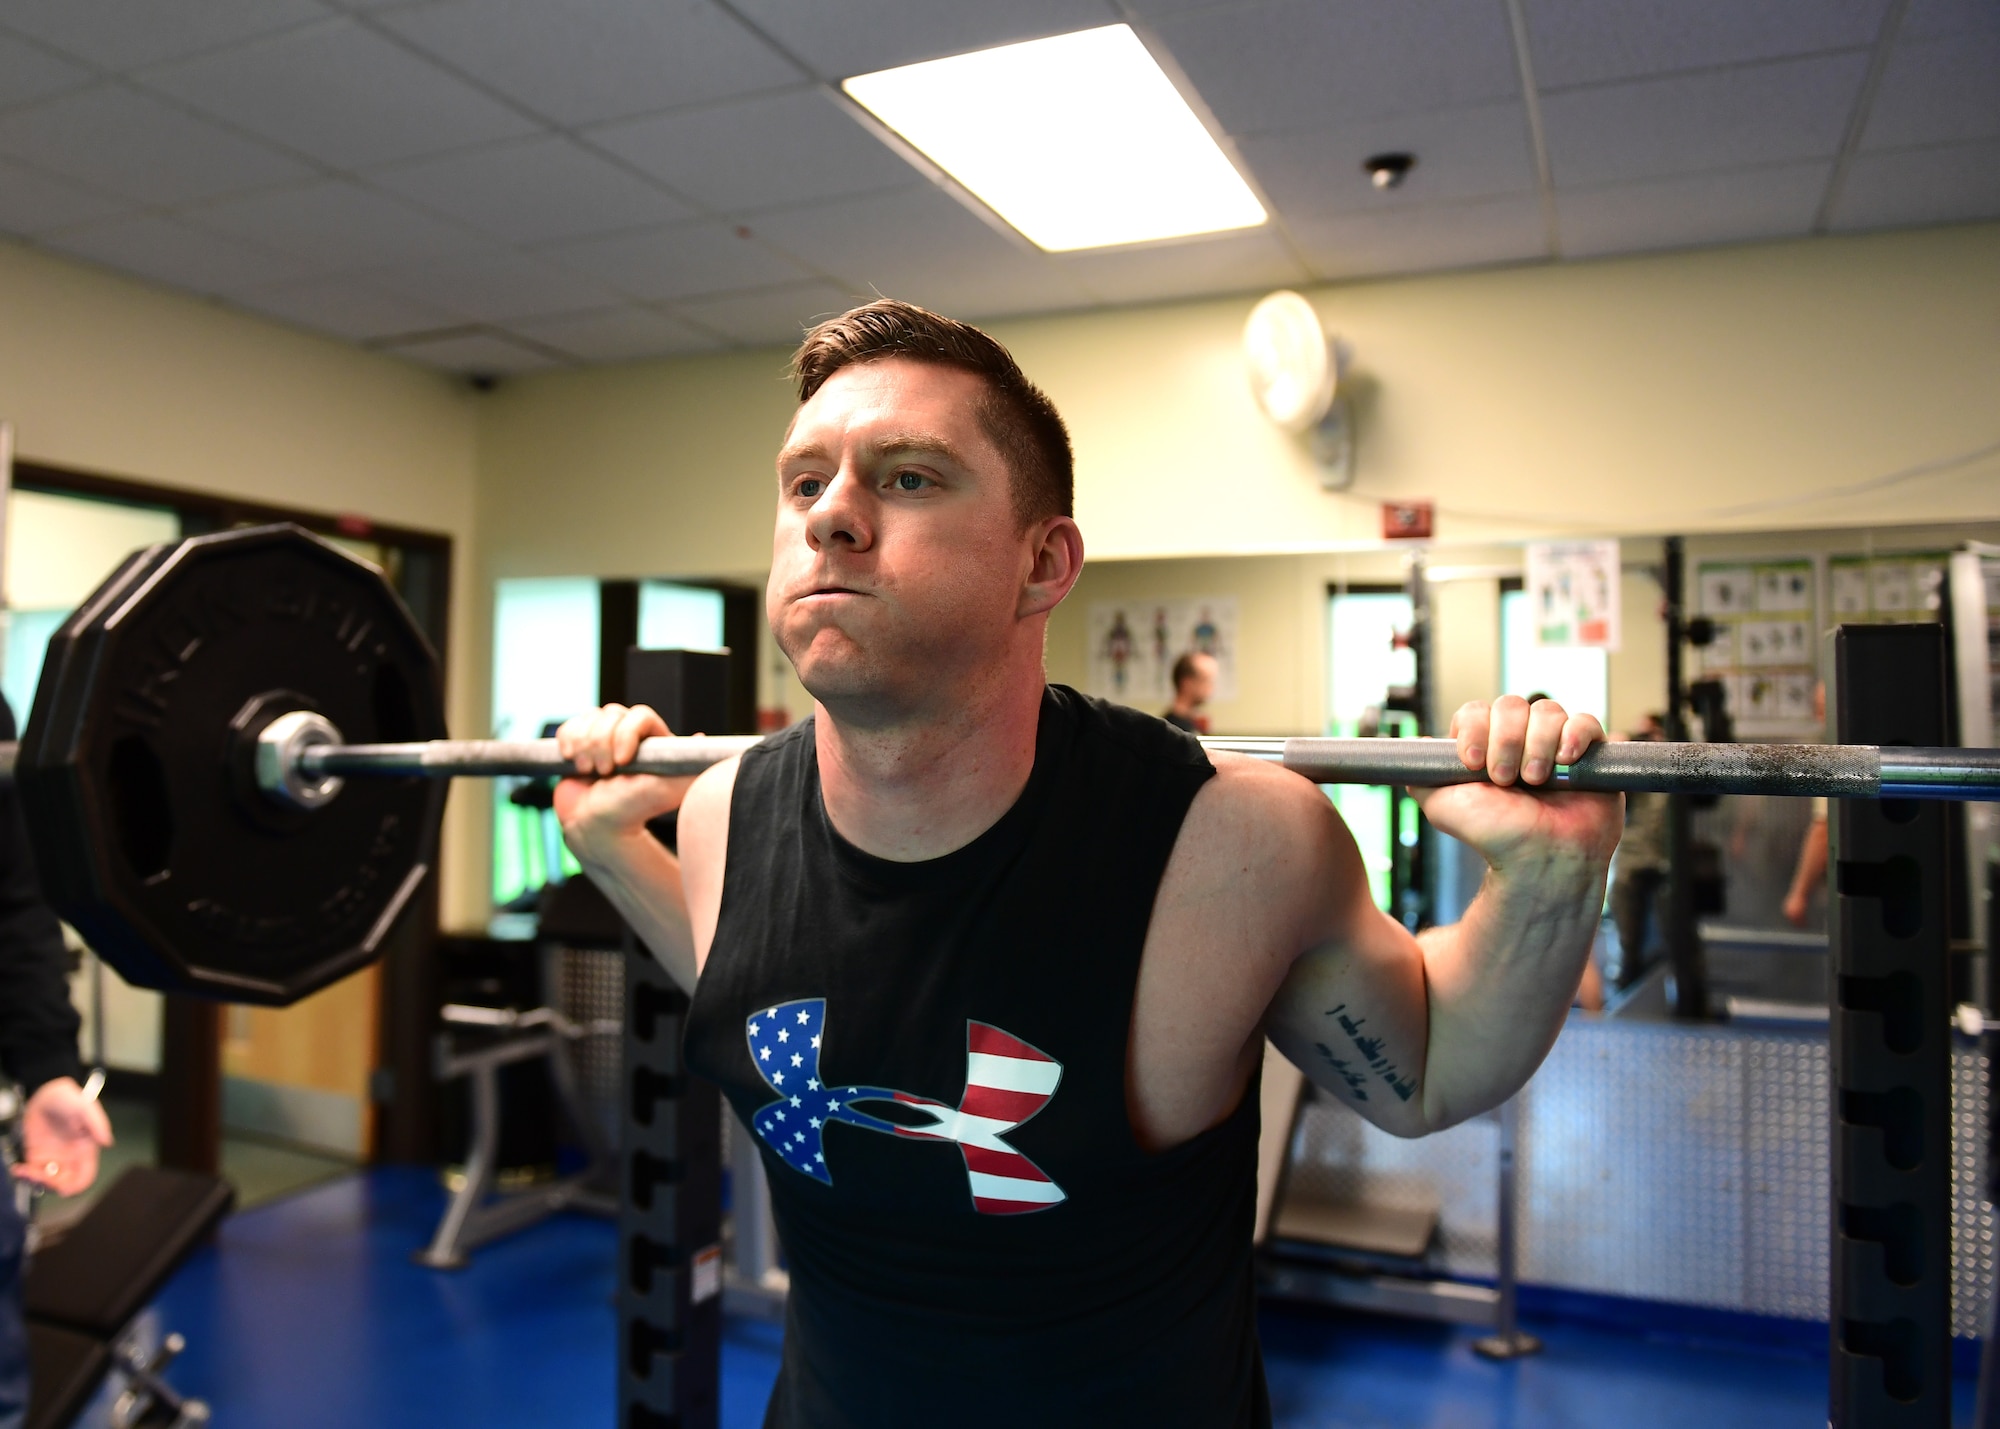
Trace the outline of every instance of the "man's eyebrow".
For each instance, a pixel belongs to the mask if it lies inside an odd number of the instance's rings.
[[[966,465],[963,453],[945,438],[930,432],[890,433],[869,444],[868,450],[876,459],[906,455],[934,456],[961,466]],[[777,465],[781,468],[793,462],[830,460],[831,453],[822,442],[808,441],[785,447],[777,454]]]
[[[781,449],[776,458],[777,466],[782,467],[794,461],[815,460],[825,460],[829,455],[828,448],[815,440],[786,446]]]
[[[871,450],[879,456],[906,455],[927,455],[940,457],[955,464],[965,465],[964,457],[958,449],[943,437],[930,433],[912,432],[889,434],[871,445]]]

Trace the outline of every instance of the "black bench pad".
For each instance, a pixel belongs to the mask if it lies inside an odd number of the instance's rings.
[[[32,1322],[27,1326],[31,1381],[30,1400],[23,1429],[63,1429],[72,1422],[92,1396],[111,1365],[111,1352],[104,1341],[78,1332]]]
[[[28,1318],[106,1341],[113,1339],[156,1296],[177,1267],[232,1207],[235,1192],[219,1177],[151,1167],[129,1168],[60,1240],[38,1252],[31,1260],[23,1289],[24,1308]]]

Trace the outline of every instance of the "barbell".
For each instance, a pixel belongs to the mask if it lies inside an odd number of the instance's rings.
[[[0,744],[0,775],[17,783],[49,903],[132,984],[283,1006],[372,961],[427,875],[434,856],[445,778],[494,776],[559,777],[574,772],[552,740],[456,741],[444,738],[439,662],[407,609],[377,569],[295,526],[269,526],[189,538],[129,556],[53,636],[27,728],[18,745]],[[2000,750],[1633,742],[1597,744],[1542,787],[1571,790],[1887,798],[2000,799]],[[1440,786],[1484,779],[1463,766],[1450,739],[1202,738],[1205,747],[1267,759],[1317,782]],[[645,739],[627,772],[690,776],[757,744],[754,736],[691,736]]]

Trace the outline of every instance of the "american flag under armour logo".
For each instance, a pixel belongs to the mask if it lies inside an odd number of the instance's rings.
[[[778,1097],[750,1118],[755,1131],[789,1167],[831,1186],[824,1146],[824,1128],[835,1120],[904,1139],[954,1142],[965,1161],[974,1209],[983,1214],[1018,1214],[1045,1209],[1066,1200],[1065,1194],[1040,1168],[1000,1139],[1038,1113],[1053,1096],[1061,1079],[1061,1063],[989,1023],[967,1021],[967,1087],[957,1108],[896,1089],[856,1085],[825,1085],[819,1069],[827,1000],[819,998],[780,1003],[746,1019],[746,1034],[753,1065]],[[892,1102],[929,1116],[929,1122],[905,1125],[869,1114],[856,1103]]]

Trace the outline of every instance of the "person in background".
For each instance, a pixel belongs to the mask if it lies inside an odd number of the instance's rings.
[[[1656,899],[1667,878],[1666,833],[1667,795],[1656,793],[1631,793],[1626,796],[1626,825],[1616,855],[1609,898],[1620,941],[1620,957],[1614,985],[1621,990],[1630,987],[1644,971],[1646,950],[1657,925]],[[1663,717],[1649,713],[1626,738],[1656,742],[1665,738]]]
[[[11,786],[0,790],[0,1067],[19,1085],[26,1100],[21,1119],[21,1163],[10,1168],[12,1177],[66,1196],[85,1191],[96,1179],[100,1148],[112,1144],[111,1127],[101,1106],[81,1090],[76,1042],[80,1021],[69,999],[66,952],[60,924],[41,897],[17,797]],[[29,1366],[20,1295],[25,1256],[25,1228],[11,1181],[0,1196],[0,1429],[18,1429],[27,1411]],[[15,717],[0,699],[0,740],[16,738]]]
[[[1812,893],[1825,884],[1828,860],[1828,800],[1822,796],[1813,799],[1811,821],[1802,840],[1795,871],[1782,908],[1785,919],[1796,927],[1805,927],[1810,920]],[[1825,685],[1821,682],[1815,685],[1813,709],[1816,721],[1823,727],[1825,723]]]
[[[1207,717],[1199,712],[1213,694],[1219,669],[1215,655],[1195,650],[1181,655],[1173,666],[1174,701],[1162,717],[1169,723],[1189,733],[1199,734],[1208,732],[1209,724]]]

